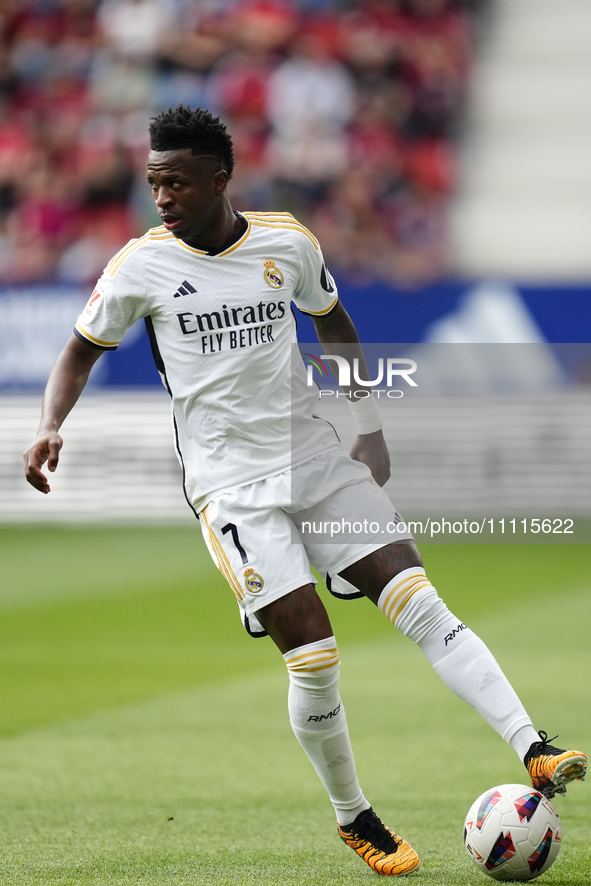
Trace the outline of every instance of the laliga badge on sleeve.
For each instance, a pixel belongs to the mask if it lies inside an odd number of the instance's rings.
[[[95,288],[84,310],[84,314],[91,317],[96,313],[96,307],[95,305],[97,301],[103,294],[98,288]]]

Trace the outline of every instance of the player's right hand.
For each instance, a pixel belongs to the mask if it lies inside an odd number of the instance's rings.
[[[59,453],[63,445],[63,438],[55,431],[49,433],[45,433],[38,436],[23,454],[25,470],[25,475],[27,482],[39,491],[45,494],[50,493],[50,486],[47,478],[40,469],[46,462],[49,471],[54,472],[58,466],[59,458]]]

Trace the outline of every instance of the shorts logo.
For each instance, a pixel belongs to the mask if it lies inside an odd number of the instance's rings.
[[[255,594],[259,593],[264,588],[264,580],[259,574],[255,573],[253,569],[250,568],[244,571],[244,578],[246,589],[252,593]]]
[[[264,262],[265,271],[264,272],[264,278],[266,283],[273,289],[278,289],[282,287],[284,283],[284,277],[281,271],[276,266],[274,261],[269,260]]]

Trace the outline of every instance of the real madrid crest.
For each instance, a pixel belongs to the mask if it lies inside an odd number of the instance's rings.
[[[255,573],[253,569],[249,568],[244,571],[244,581],[247,590],[254,594],[260,593],[264,586],[264,580],[259,574]]]
[[[268,260],[263,263],[265,268],[264,275],[265,282],[272,288],[277,289],[284,285],[284,277],[281,271],[276,266],[274,260]]]

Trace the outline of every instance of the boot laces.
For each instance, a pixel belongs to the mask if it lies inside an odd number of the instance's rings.
[[[557,735],[549,739],[547,733],[541,729],[538,733],[542,741],[538,743],[540,751],[551,750],[559,750],[550,743],[559,737]]]
[[[386,828],[377,815],[371,810],[371,814],[361,820],[358,824],[356,822],[351,828],[351,834],[372,844],[372,846],[388,855],[393,854],[398,850],[399,844],[392,835]]]

